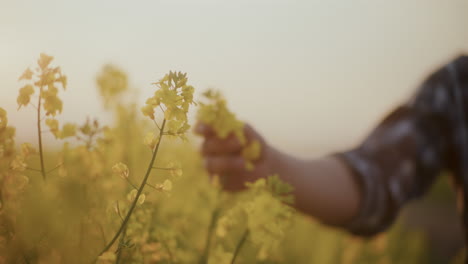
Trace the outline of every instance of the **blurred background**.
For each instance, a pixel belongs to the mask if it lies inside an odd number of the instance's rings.
[[[95,76],[104,63],[118,64],[129,74],[132,86],[139,89],[141,100],[151,93],[150,83],[159,78],[168,70],[187,71],[191,81],[199,91],[212,87],[222,90],[239,116],[250,122],[273,143],[293,153],[307,156],[325,153],[354,145],[369,131],[382,116],[398,104],[405,101],[429,72],[462,52],[468,52],[467,13],[468,1],[283,1],[273,0],[263,1],[225,0],[201,1],[94,1],[90,0],[74,1],[47,0],[43,1],[3,0],[0,4],[0,105],[8,109],[15,109],[18,85],[17,79],[26,67],[32,66],[40,52],[51,54],[69,77],[69,91],[63,95],[65,100],[64,119],[83,120],[89,115],[97,115],[101,112],[95,88]],[[19,128],[19,137],[28,138],[28,121],[22,122],[24,112],[9,111],[13,121]]]
[[[20,84],[16,81],[25,68],[33,65],[40,52],[55,56],[55,61],[69,78],[68,92],[61,94],[65,105],[62,120],[81,122],[88,116],[97,117],[104,123],[111,123],[110,117],[100,105],[94,80],[102,65],[109,63],[118,65],[130,75],[130,84],[138,90],[137,98],[141,103],[153,90],[150,84],[169,70],[185,71],[199,93],[209,87],[221,90],[228,99],[231,108],[256,128],[273,144],[290,153],[306,157],[312,157],[348,148],[357,144],[384,115],[399,104],[406,101],[425,77],[433,70],[462,53],[468,53],[468,1],[331,1],[271,0],[265,1],[245,0],[179,1],[175,0],[129,1],[110,0],[52,1],[1,0],[0,8],[0,106],[8,110],[12,125],[16,126],[20,142],[35,138],[29,111],[16,112],[16,98]],[[460,245],[459,222],[454,211],[454,198],[443,179],[426,200],[406,209],[407,225],[428,228],[437,249],[450,244],[447,255]]]

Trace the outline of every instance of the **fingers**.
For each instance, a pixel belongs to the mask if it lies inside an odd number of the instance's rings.
[[[235,191],[245,189],[245,181],[251,181],[263,176],[263,172],[262,167],[257,167],[260,162],[264,162],[260,158],[256,160],[256,167],[254,171],[246,170],[246,161],[242,154],[242,149],[248,145],[243,145],[234,133],[232,133],[225,139],[219,138],[211,126],[199,122],[195,127],[195,133],[196,133],[204,137],[204,142],[202,146],[202,151],[205,167],[207,171],[210,175],[218,175],[223,179],[222,184],[224,190]],[[250,126],[246,124],[244,127],[244,134],[248,144],[254,141],[259,141],[263,148],[267,144],[258,133]],[[262,155],[262,159],[266,156]]]
[[[248,124],[245,124],[244,129],[244,133],[247,140],[247,142],[253,141],[256,140],[263,141],[261,136]]]
[[[204,141],[201,148],[201,152],[205,159],[218,156],[222,158],[225,156],[231,157],[236,156],[242,157],[241,155],[243,148],[248,145],[243,145],[235,134],[231,133],[228,137],[224,139],[217,137],[215,132],[212,127],[203,123],[198,123],[195,127],[195,132],[200,134],[204,137]],[[251,144],[248,142],[259,141],[263,149],[266,144],[262,138],[250,125],[246,124],[244,127],[244,134],[246,138],[247,144]],[[241,163],[245,163],[243,159]],[[260,160],[260,157],[257,159]]]
[[[199,122],[195,125],[194,131],[195,133],[205,137],[214,136],[215,134],[215,133],[212,127],[206,124]]]
[[[237,173],[241,172],[245,170],[245,161],[242,157],[238,156],[207,156],[205,159],[205,169],[212,174],[219,174],[219,175],[231,173]]]
[[[200,135],[206,138],[213,137],[217,137],[215,132],[213,128],[211,126],[200,122],[195,125],[194,130],[195,133]],[[258,140],[263,141],[262,137],[248,124],[245,124],[244,129],[244,133],[246,138],[249,143],[249,141]]]
[[[237,137],[232,134],[225,139],[221,139],[217,137],[207,137],[204,142],[202,146],[202,153],[205,155],[215,155],[234,154],[240,152],[242,148],[242,144],[240,142]]]

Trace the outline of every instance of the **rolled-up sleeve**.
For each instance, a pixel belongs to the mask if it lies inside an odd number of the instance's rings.
[[[423,195],[429,188],[436,177],[444,170],[451,170],[453,166],[454,149],[452,139],[453,131],[453,103],[455,99],[451,88],[450,71],[445,67],[428,76],[413,98],[406,104],[399,107],[387,116],[358,147],[336,155],[349,169],[360,191],[361,196],[359,213],[348,223],[344,227],[356,235],[367,236],[373,235],[386,229],[396,218],[402,206],[410,200]]]

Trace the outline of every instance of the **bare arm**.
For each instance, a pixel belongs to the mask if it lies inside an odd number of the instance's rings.
[[[330,156],[312,160],[302,160],[286,154],[274,150],[277,161],[273,162],[273,167],[283,180],[291,184],[294,188],[295,199],[296,199],[295,207],[306,214],[311,215],[326,223],[336,225],[341,225],[350,221],[357,213],[359,207],[360,195],[359,190],[348,168],[344,165],[342,161],[334,157]]]
[[[432,74],[423,82],[413,98],[396,109],[381,122],[364,141],[355,148],[335,155],[314,160],[302,160],[283,153],[270,146],[250,127],[246,125],[245,132],[248,140],[259,140],[263,146],[263,152],[253,171],[249,172],[244,169],[244,162],[240,154],[240,144],[233,135],[223,140],[216,137],[210,128],[200,123],[195,130],[206,138],[202,149],[208,171],[214,174],[228,175],[225,188],[232,190],[242,189],[245,181],[252,181],[276,173],[295,188],[296,208],[328,224],[345,227],[352,233],[365,236],[372,235],[384,230],[394,221],[401,207],[410,200],[421,196],[427,191],[436,177],[443,171],[451,171],[458,188],[464,196],[464,200],[468,202],[467,179],[463,178],[467,171],[466,160],[468,144],[466,140],[466,118],[468,91],[468,56],[462,56]],[[465,211],[464,225],[468,226],[468,206]]]
[[[252,172],[245,170],[244,161],[240,155],[241,146],[235,137],[231,136],[224,140],[217,138],[208,126],[201,124],[196,127],[197,132],[206,136],[202,151],[205,157],[205,163],[207,170],[213,174],[219,174],[230,175],[224,187],[229,190],[239,190],[243,189],[245,181],[251,181],[277,173],[284,180],[294,187],[295,202],[294,206],[299,210],[326,223],[340,225],[349,221],[357,213],[359,206],[359,191],[348,168],[344,165],[342,161],[332,156],[313,160],[303,160],[281,152],[268,144],[250,127],[246,127],[246,133],[248,140],[259,140],[263,146],[263,151],[261,156]]]

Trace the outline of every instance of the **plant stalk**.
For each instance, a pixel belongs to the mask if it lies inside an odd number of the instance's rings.
[[[212,238],[217,222],[221,209],[221,203],[219,202],[215,209],[213,211],[210,222],[206,239],[205,246],[203,253],[199,261],[199,264],[204,264],[208,263],[208,260],[210,252]],[[221,186],[225,185],[227,175],[222,175],[221,174],[220,179]],[[219,200],[221,196],[223,191],[222,192],[223,187],[221,187],[221,188],[218,193],[218,200]]]
[[[234,264],[236,259],[238,256],[242,248],[242,247],[245,243],[249,234],[249,230],[247,228],[242,235],[242,236],[235,249],[233,257],[231,261],[231,264]]]
[[[120,264],[122,259],[122,255],[124,248],[123,249],[122,245],[125,241],[127,229],[127,227],[125,227],[123,232],[120,238],[120,243],[117,254],[116,259],[116,260],[115,264]]]
[[[162,140],[159,140],[156,145],[154,149],[153,154],[145,175],[142,182],[139,187],[138,190],[137,194],[130,207],[123,221],[120,226],[120,227],[114,236],[111,240],[104,248],[100,253],[99,256],[109,250],[119,237],[124,230],[129,221],[132,214],[135,208],[139,198],[143,191],[144,187],[145,187],[150,174],[151,174],[152,168],[156,158],[160,144]],[[166,119],[164,119],[160,129],[161,137],[166,123]]]
[[[43,150],[42,139],[41,120],[41,110],[42,96],[41,98],[42,92],[42,87],[41,87],[38,101],[37,114],[37,121],[38,139],[39,151],[41,170],[40,169],[44,182],[46,179],[46,172],[44,164],[44,159]]]
[[[220,209],[218,206],[217,208],[215,208],[211,216],[210,224],[209,226],[205,244],[205,247],[202,255],[199,261],[199,264],[205,264],[208,262],[208,258],[210,253],[211,242],[215,227],[217,222]]]

